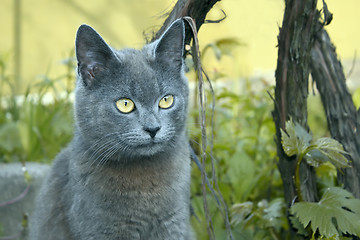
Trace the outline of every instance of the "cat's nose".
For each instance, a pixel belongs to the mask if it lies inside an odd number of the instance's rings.
[[[159,130],[160,130],[160,127],[158,126],[154,127],[144,127],[144,130],[149,133],[149,135],[152,137],[150,138],[154,138]]]

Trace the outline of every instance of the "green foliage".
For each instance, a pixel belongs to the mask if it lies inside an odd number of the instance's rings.
[[[285,127],[285,132],[282,128],[281,130],[281,135],[282,145],[285,153],[289,156],[298,155],[296,154],[300,155],[303,153],[307,151],[310,146],[310,141],[312,140],[312,136],[302,127],[297,123],[295,123],[291,120],[286,122]]]
[[[276,148],[272,141],[275,133],[275,128],[271,115],[271,111],[273,104],[267,92],[273,90],[264,85],[255,91],[251,89],[252,85],[249,81],[243,94],[231,90],[232,86],[224,86],[223,82],[215,83],[214,87],[216,104],[214,110],[215,115],[211,116],[212,106],[207,104],[207,113],[208,149],[209,155],[207,161],[207,172],[212,184],[214,180],[211,169],[210,157],[215,158],[216,168],[216,177],[227,206],[231,206],[230,211],[234,239],[276,239],[275,235],[281,237],[286,226],[285,208],[283,207],[281,181],[276,165]],[[205,219],[202,201],[201,188],[201,178],[200,171],[194,166],[192,174],[192,206],[200,221],[193,219],[193,223],[198,239],[209,239],[205,232]],[[212,215],[216,239],[226,239],[226,232],[222,217],[216,203],[209,192],[208,197],[210,214]],[[192,111],[188,126],[191,142],[196,152],[199,147],[200,132],[198,122],[198,109],[196,108]],[[211,142],[211,125],[213,125],[213,146],[212,153],[210,148]],[[210,104],[212,96],[208,91],[207,98]]]
[[[344,150],[342,145],[334,139],[330,138],[320,138],[314,141],[313,140],[311,135],[301,126],[297,123],[295,123],[291,120],[286,122],[285,131],[281,129],[282,145],[285,153],[289,156],[298,155],[299,160],[300,162],[304,156],[309,165],[317,167],[326,162],[330,162],[332,164],[337,168],[342,168],[350,166],[347,159],[343,154],[347,154]]]
[[[238,228],[245,229],[250,229],[255,227],[255,231],[252,235],[252,239],[279,239],[278,233],[279,234],[281,228],[286,226],[285,210],[285,206],[284,202],[282,198],[276,198],[270,202],[264,199],[259,202],[255,205],[250,201],[238,204],[234,204],[231,209],[232,215],[232,222],[233,226]],[[266,237],[264,236],[269,235]]]
[[[341,188],[334,187],[326,189],[321,199],[318,203],[304,202],[295,203],[291,208],[291,213],[295,215],[304,227],[309,225],[314,233],[318,232],[323,237],[337,239],[344,234],[348,234],[360,236],[360,200],[353,197],[351,193]]]
[[[13,80],[11,76],[6,73],[6,61],[2,58],[0,66],[0,79],[1,83],[0,94],[0,110],[2,113],[0,116],[0,162],[32,161],[43,162],[50,162],[59,151],[63,147],[68,143],[72,136],[72,104],[70,100],[69,88],[64,91],[63,97],[59,90],[64,80],[73,82],[74,77],[72,72],[58,78],[51,79],[46,76],[42,76],[37,83],[28,88],[24,96],[19,96],[15,95]],[[74,68],[67,61],[68,71],[74,72]]]
[[[344,189],[333,187],[326,189],[321,200],[317,203],[309,202],[302,202],[299,174],[301,161],[304,157],[309,165],[316,167],[328,162],[337,168],[350,167],[347,159],[343,154],[347,154],[340,143],[334,139],[330,138],[320,138],[314,141],[309,133],[297,123],[290,120],[286,122],[285,131],[281,129],[282,145],[285,153],[289,156],[297,155],[297,166],[295,180],[296,185],[300,202],[294,204],[289,210],[294,216],[290,218],[295,228],[299,229],[299,234],[308,235],[305,229],[311,221],[310,227],[313,233],[313,239],[315,239],[315,234],[318,232],[322,238],[331,239],[337,239],[344,234],[348,234],[360,236],[360,200],[356,199],[348,192]]]
[[[337,141],[331,138],[321,138],[314,141],[313,149],[306,153],[305,157],[308,163],[313,166],[316,167],[326,162],[330,162],[332,164],[337,168],[342,168],[350,166],[348,161],[344,154],[348,154],[344,150],[342,145]]]

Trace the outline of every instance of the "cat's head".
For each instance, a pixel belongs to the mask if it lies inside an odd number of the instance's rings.
[[[152,156],[162,152],[171,152],[176,146],[178,140],[184,136],[188,99],[188,84],[183,72],[184,36],[184,23],[180,19],[175,21],[159,39],[140,50],[128,49],[117,51],[111,48],[94,29],[86,25],[80,26],[76,39],[76,55],[78,63],[78,75],[75,98],[75,115],[76,133],[80,135],[90,147],[89,151],[97,162],[104,162],[110,159],[125,159]]]

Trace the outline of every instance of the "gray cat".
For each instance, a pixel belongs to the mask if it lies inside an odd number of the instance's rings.
[[[189,220],[190,210],[190,153],[185,127],[188,99],[188,84],[183,72],[184,24],[180,18],[172,24],[159,40],[147,45],[142,50],[126,49],[117,51],[108,46],[98,33],[87,25],[82,25],[77,32],[76,43],[76,55],[78,62],[78,76],[75,95],[75,131],[73,140],[55,159],[51,172],[43,185],[38,198],[36,208],[30,222],[30,239],[35,240],[73,240],[83,240],[142,239],[146,240],[177,239],[194,239]]]

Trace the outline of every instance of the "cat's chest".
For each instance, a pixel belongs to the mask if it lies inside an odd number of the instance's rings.
[[[104,182],[105,185],[97,189],[89,188],[84,189],[81,195],[75,196],[72,209],[76,214],[74,215],[82,219],[82,225],[91,226],[89,230],[89,237],[94,233],[98,234],[95,239],[112,239],[115,235],[117,239],[172,239],[171,236],[178,236],[185,230],[184,220],[187,216],[188,207],[184,198],[190,197],[185,193],[177,193],[172,189],[160,188],[157,183],[143,184],[147,186],[147,191],[132,189],[136,186],[121,181],[117,178],[108,178],[108,182]],[[78,221],[74,218],[74,225]],[[182,195],[185,197],[178,197]]]
[[[82,230],[81,226],[77,228],[79,239],[119,239],[146,240],[171,239],[178,240],[183,239],[182,236],[187,230],[185,219],[189,216],[182,211],[177,208],[170,209],[163,206],[163,209],[160,209],[160,205],[154,205],[150,211],[148,208],[143,208],[139,205],[135,207],[136,203],[132,203],[131,206],[127,205],[124,205],[118,209],[112,208],[103,209],[99,208],[90,212],[85,210],[86,205],[81,205],[81,209],[82,220],[81,225],[88,227]],[[75,220],[71,226],[75,226],[80,223]]]

